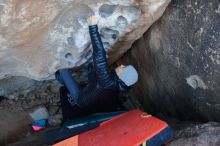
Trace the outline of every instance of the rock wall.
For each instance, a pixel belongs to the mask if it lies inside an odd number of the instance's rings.
[[[31,119],[29,118],[28,114],[23,112],[17,111],[4,110],[0,109],[0,113],[2,118],[1,119],[0,125],[1,129],[0,134],[0,144],[1,146],[5,146],[9,144],[7,143],[14,142],[18,139],[24,137],[26,134],[27,136],[27,131],[29,131],[29,124],[31,123]]]
[[[132,47],[131,51],[127,55],[127,60],[138,68],[140,76],[138,84],[135,86],[134,91],[144,105],[146,111],[154,114],[157,113],[161,113],[181,119],[208,121],[220,121],[220,42],[220,0],[173,0],[160,20],[155,23]]]
[[[141,37],[151,24],[157,20],[163,13],[170,0],[97,0],[93,1],[89,0],[4,0],[0,2],[0,78],[4,78],[7,76],[24,76],[38,80],[52,79],[55,71],[61,68],[70,67],[75,67],[81,65],[86,62],[91,55],[91,45],[86,20],[89,15],[100,15],[101,19],[98,23],[105,49],[108,51],[109,61],[111,63],[118,59],[124,53],[129,49],[134,41]]]
[[[211,122],[209,123],[201,124],[189,124],[183,128],[179,129],[174,132],[175,136],[175,140],[169,144],[167,145],[170,146],[190,146],[194,145],[199,146],[211,146],[211,145],[215,146],[219,146],[220,144],[220,134],[219,136],[220,131],[220,127],[219,123]],[[178,126],[180,126],[179,124]]]
[[[8,77],[10,78],[1,79],[0,82],[0,96],[6,97],[10,99],[16,99],[20,96],[29,96],[30,94],[34,94],[34,92],[43,92],[48,85],[53,83],[51,82],[53,81],[44,82],[46,81],[37,81],[24,77]]]

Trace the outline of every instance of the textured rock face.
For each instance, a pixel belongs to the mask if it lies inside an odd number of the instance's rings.
[[[110,63],[117,59],[126,51],[131,47],[132,43],[142,35],[152,23],[160,17],[164,11],[170,0],[144,0],[140,1],[136,0],[97,0],[93,1],[89,0],[4,0],[0,2],[0,78],[3,78],[7,75],[24,76],[39,80],[52,78],[54,73],[58,69],[68,67],[75,67],[85,63],[87,59],[91,56],[91,46],[86,19],[88,16],[93,14],[102,16],[98,24],[101,33],[105,48],[108,52]]]
[[[176,140],[167,145],[170,146],[219,146],[220,144],[220,127],[219,123],[207,123],[205,124],[195,124],[187,127],[176,132],[175,131],[175,136]]]
[[[23,112],[13,111],[8,110],[0,109],[0,115],[5,118],[1,118],[1,120],[0,125],[2,130],[0,132],[0,145],[4,146],[11,142],[15,142],[16,140],[25,136],[29,130],[29,125],[31,122],[31,120],[27,114]]]
[[[160,20],[154,24],[144,36],[134,44],[130,52],[127,56],[131,63],[135,64],[139,70],[140,75],[139,82],[135,88],[135,92],[142,102],[147,111],[153,113],[161,113],[183,119],[189,119],[205,121],[220,121],[220,42],[220,1],[208,0],[173,0]]]

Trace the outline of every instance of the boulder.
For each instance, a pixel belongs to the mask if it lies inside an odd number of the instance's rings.
[[[15,141],[25,136],[30,131],[30,127],[29,124],[31,124],[31,120],[28,114],[24,112],[7,110],[1,109],[0,108],[0,112],[1,118],[0,125],[1,129],[0,134],[0,145],[7,145],[7,144]]]
[[[193,124],[189,125],[186,127],[175,131],[175,140],[169,144],[167,145],[170,146],[219,146],[220,144],[220,125],[219,123],[209,122],[210,123],[200,124]]]
[[[168,7],[161,19],[154,24],[132,47],[131,51],[126,56],[129,63],[133,64],[139,69],[139,81],[134,90],[136,96],[140,98],[140,100],[144,106],[145,110],[153,114],[160,113],[181,119],[201,121],[220,121],[220,48],[220,2],[215,0],[173,0]]]
[[[36,94],[37,95],[38,95],[46,91],[48,87],[51,92],[51,94],[53,93],[57,93],[59,92],[59,88],[60,86],[58,82],[53,80],[42,81],[38,81],[25,77],[17,76],[19,77],[9,77],[2,79],[0,79],[0,97],[4,97],[11,100],[16,100],[16,101],[21,99],[21,97],[27,97],[30,99],[34,98]]]
[[[23,76],[38,80],[45,80],[54,78],[54,74],[58,69],[65,68],[71,68],[79,66],[86,62],[89,57],[90,59],[92,52],[92,48],[87,26],[86,19],[91,15],[99,15],[101,19],[98,23],[99,28],[101,33],[105,48],[108,52],[109,63],[112,63],[120,57],[129,49],[134,41],[141,37],[148,28],[154,22],[162,15],[170,0],[143,0],[139,1],[135,0],[97,0],[93,1],[89,0],[13,0],[8,1],[4,0],[0,2],[0,78],[4,78],[7,76]]]

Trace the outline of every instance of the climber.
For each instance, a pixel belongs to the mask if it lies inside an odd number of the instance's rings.
[[[136,83],[138,79],[138,74],[134,67],[131,65],[126,66],[122,65],[118,66],[115,70],[110,71],[107,64],[106,53],[103,46],[98,30],[97,21],[98,23],[98,18],[94,16],[90,16],[87,20],[89,27],[89,31],[93,48],[93,63],[88,64],[88,79],[89,81],[87,86],[83,88],[78,84],[74,78],[67,69],[62,69],[57,71],[55,75],[56,79],[63,85],[60,89],[60,93],[62,113],[64,121],[70,119],[87,115],[92,113],[105,111],[105,112],[109,111],[113,111],[117,110],[119,106],[119,102],[117,96],[118,92],[123,92],[128,90],[130,86]]]

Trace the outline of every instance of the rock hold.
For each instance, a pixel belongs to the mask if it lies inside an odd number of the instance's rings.
[[[86,20],[89,15],[100,15],[100,20],[98,24],[100,30],[105,30],[103,35],[106,47],[109,51],[109,62],[111,63],[115,61],[125,53],[131,46],[134,41],[142,36],[152,23],[156,21],[163,13],[170,0],[144,0],[140,1],[130,0],[98,0],[94,1],[86,0],[64,0],[60,1],[56,0],[52,0],[48,1],[44,0],[35,1],[21,0],[13,0],[11,1],[1,1],[0,6],[0,78],[4,78],[6,76],[25,76],[37,80],[52,79],[55,71],[61,68],[74,67],[81,65],[86,62],[91,55],[91,44]]]

